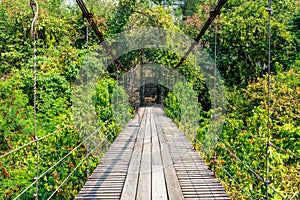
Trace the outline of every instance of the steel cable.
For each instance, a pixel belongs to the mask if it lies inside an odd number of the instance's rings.
[[[225,172],[229,178],[233,180],[236,185],[238,185],[239,188],[248,196],[250,196],[250,199],[253,200],[253,199],[252,195],[249,194],[245,192],[245,191],[242,187],[236,180],[233,176],[234,175],[232,175],[227,171],[229,170],[226,170],[221,164],[220,166]]]
[[[109,44],[104,40],[104,36],[103,35],[99,30],[94,20],[93,21],[93,17],[92,13],[90,13],[85,5],[82,0],[76,0],[76,1],[80,8],[82,12],[83,16],[83,17],[87,18],[89,23],[96,34],[101,43],[102,46],[106,49],[108,53],[112,58],[112,59],[116,64],[118,68],[124,70],[122,71],[126,71],[124,67],[122,65],[120,61],[116,57],[110,48]]]
[[[258,180],[265,182],[264,178],[257,173],[247,164],[238,157],[235,153],[230,150],[225,146],[223,147],[225,148],[221,147],[222,148],[224,149],[235,158],[244,166],[258,178]]]
[[[175,69],[176,69],[185,61],[188,56],[199,42],[201,38],[202,38],[205,33],[216,17],[220,14],[222,7],[224,6],[227,1],[228,0],[220,0],[217,5],[215,9],[210,13],[210,17],[209,18],[206,22],[202,28],[200,32],[195,39],[195,40],[191,45],[188,50],[185,54],[184,57],[182,57],[180,61],[175,67]]]
[[[290,150],[286,150],[277,146],[270,142],[269,141],[269,145],[275,148],[276,149],[286,153],[297,158],[298,159],[300,159],[300,156],[299,156],[295,154],[291,151]]]
[[[261,176],[256,172],[247,164],[234,153],[225,146],[226,147],[222,149],[224,149],[230,154],[234,157],[245,167],[253,174],[257,177],[257,179],[265,183],[265,181],[263,177]],[[205,151],[203,152],[210,152],[210,149],[203,144],[198,138],[194,137],[193,139],[194,139],[199,143],[201,144],[201,148]],[[273,187],[270,184],[269,187],[272,190],[282,198],[285,199],[285,197]],[[225,144],[224,141],[220,140],[219,142],[221,142]],[[221,165],[219,165],[220,167],[224,169],[225,168]]]
[[[33,183],[32,183],[25,189],[19,194],[18,195],[18,196],[13,199],[15,199],[19,198],[21,196],[36,183],[39,179],[45,175],[56,166],[60,163],[72,153],[82,145],[93,135],[97,132],[98,132],[98,130],[102,127],[97,128],[93,133],[92,133],[87,137],[79,144],[75,147],[67,154],[53,165],[50,167],[43,173],[38,177],[37,177]],[[112,119],[110,119],[106,121],[105,124],[106,124]]]
[[[86,26],[86,65],[89,66],[89,62],[88,64],[89,58],[88,56],[89,52],[89,29],[87,24]],[[90,171],[89,166],[89,157],[87,157],[87,169],[86,171],[87,175],[87,179],[89,179],[89,175]],[[86,82],[87,86],[89,84],[88,73],[88,66],[86,69]],[[87,117],[86,123],[89,124],[89,121]],[[88,154],[88,148],[86,150],[87,152],[87,156]],[[87,132],[86,134],[88,134]]]
[[[77,149],[82,145],[93,135],[101,128],[110,121],[114,119],[113,118],[109,118],[111,119],[106,120],[102,126],[98,128],[92,133],[87,137],[79,144],[75,147],[67,154],[53,165],[49,168],[43,173],[36,178],[35,177],[35,181],[33,182],[25,189],[20,193],[19,193],[17,197],[14,198],[14,200],[18,199],[20,197],[27,191],[35,184],[39,181],[38,180],[48,173],[51,170],[64,160],[66,158],[70,155]],[[106,135],[106,139],[107,137],[109,135]],[[90,155],[90,152],[89,154],[86,155]]]
[[[54,132],[49,133],[49,134],[42,137],[36,139],[36,140],[34,139],[31,141],[23,145],[12,150],[8,152],[3,154],[4,155],[0,155],[0,159],[4,158],[4,157],[8,156],[13,153],[26,147],[36,142],[36,141],[40,141],[45,139],[51,136],[56,134],[65,129],[68,128],[74,127],[73,123],[68,125],[65,125],[64,127],[54,131]],[[107,107],[100,109],[98,112],[111,109],[112,108]],[[128,101],[127,99],[126,99],[123,101],[117,103],[129,102]],[[91,115],[87,115],[86,117],[95,115],[93,114],[89,114]],[[79,121],[82,121],[86,119],[87,118],[83,118]],[[116,112],[113,114],[117,114],[120,112]],[[123,108],[122,110],[124,110]]]
[[[19,193],[17,197],[14,198],[15,200],[22,196],[25,192],[29,190],[37,181],[45,175],[56,166],[60,163],[73,152],[82,145],[86,140],[84,140],[84,142],[82,142],[74,148],[67,154],[53,165],[50,167],[43,173],[38,177],[36,178],[34,182],[33,182],[25,189],[20,193]],[[95,132],[93,134],[97,132],[95,130]],[[97,131],[99,129],[98,127]]]

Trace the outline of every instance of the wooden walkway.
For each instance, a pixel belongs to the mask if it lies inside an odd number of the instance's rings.
[[[128,200],[137,199],[144,200],[151,199],[155,200],[164,199],[201,199],[205,200],[218,199],[230,199],[226,194],[223,187],[218,180],[214,178],[212,172],[208,168],[200,157],[198,153],[194,151],[190,143],[179,129],[170,119],[166,117],[162,109],[158,107],[141,107],[138,112],[141,118],[136,115],[111,146],[90,178],[79,193],[76,199],[119,199]]]

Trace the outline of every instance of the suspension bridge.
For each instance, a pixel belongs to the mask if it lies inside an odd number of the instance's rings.
[[[162,109],[156,105],[151,107],[141,107],[138,111],[138,113],[128,124],[108,150],[98,166],[76,198],[77,199],[179,199],[230,199],[225,192],[224,188],[205,164],[186,137],[172,121],[166,117]]]
[[[158,104],[157,93],[154,87],[149,86],[145,88],[143,94],[139,93],[137,98],[143,101],[151,101],[145,106],[141,106],[137,109],[134,117],[128,122],[126,126],[105,153],[100,162],[77,195],[75,199],[143,199],[200,199],[207,200],[214,199],[225,200],[230,198],[226,192],[224,187],[216,177],[216,174],[210,170],[183,131],[169,118],[165,114],[162,106]],[[39,180],[62,162],[76,150],[80,146],[85,145],[83,140],[67,154],[43,173],[38,172],[39,161],[36,155],[36,166],[37,170],[36,176],[30,185],[18,193],[15,199],[19,199],[31,188],[35,186],[36,188],[33,198],[39,199]],[[179,67],[187,58],[214,20],[220,13],[222,8],[227,0],[221,0],[213,11],[194,42],[176,66],[175,69]],[[75,0],[82,12],[84,18],[86,18],[107,52],[112,58],[116,57],[104,39],[103,34],[98,29],[93,19],[93,15],[87,9],[82,0]],[[267,174],[266,177],[260,175],[235,154],[231,149],[225,147],[225,150],[246,168],[252,175],[256,176],[258,180],[263,182],[266,188],[266,199],[268,199],[269,190],[277,194],[284,199],[283,195],[270,185]],[[37,144],[35,150],[38,156],[38,143],[43,140],[70,126],[66,126],[38,139],[36,132],[36,102],[34,101],[35,113],[34,112],[35,130],[34,140],[1,155],[0,159],[10,155],[33,144]],[[32,8],[35,13],[31,31],[34,41],[34,54],[36,53],[36,35],[35,22],[38,16],[38,6],[35,1],[31,1]],[[51,199],[55,194],[68,179],[93,152],[94,149],[87,153],[85,157],[61,183],[47,199]],[[266,143],[267,148],[266,159],[268,159],[268,148],[272,147],[279,151],[284,152],[300,159],[300,157],[271,143],[268,136]],[[36,55],[34,55],[34,99],[36,101]],[[125,70],[120,61],[116,58],[114,61],[119,70]],[[227,170],[223,168],[226,174],[238,185],[232,175]],[[269,5],[269,13],[271,16],[271,2]],[[213,162],[216,166],[215,158],[215,153]],[[250,195],[248,199],[253,199]],[[151,98],[154,94],[155,98]],[[138,105],[142,105],[141,101]],[[297,194],[291,198],[292,200]]]

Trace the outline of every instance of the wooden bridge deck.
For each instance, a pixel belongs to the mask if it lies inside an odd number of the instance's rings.
[[[155,200],[162,199],[201,199],[205,200],[218,199],[230,199],[226,194],[223,187],[218,180],[214,178],[212,172],[208,168],[200,157],[198,153],[194,151],[189,141],[172,121],[166,117],[162,109],[158,107],[144,107],[139,109],[140,118],[136,115],[111,146],[90,178],[79,193],[76,199],[121,199],[125,200],[138,199],[144,200],[151,199]]]

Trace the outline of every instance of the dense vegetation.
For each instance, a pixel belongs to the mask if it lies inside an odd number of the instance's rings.
[[[112,142],[121,130],[120,119],[113,117],[113,89],[117,87],[115,78],[121,76],[123,72],[118,72],[114,63],[108,67],[108,71],[104,71],[95,91],[95,110],[104,142],[98,149],[97,154],[93,154],[86,160],[87,148],[73,121],[72,109],[75,80],[81,66],[98,63],[98,56],[86,51],[86,25],[76,4],[72,1],[56,0],[52,1],[38,1],[40,9],[37,27],[38,36],[37,45],[37,138],[45,137],[39,143],[39,173],[41,174],[71,151],[70,155],[39,180],[39,196],[44,199],[49,197],[75,167],[80,166],[55,195],[55,199],[71,199],[77,194],[87,177],[87,171],[92,172],[108,145]],[[217,157],[217,175],[233,199],[259,199],[265,196],[264,182],[251,172],[252,168],[260,177],[265,177],[265,161],[267,126],[267,77],[266,73],[267,59],[267,34],[268,16],[266,0],[228,0],[223,11],[201,41],[201,45],[214,59],[214,33],[217,29],[217,65],[226,87],[227,111],[223,129],[216,147]],[[272,35],[271,50],[272,55],[271,66],[271,139],[269,166],[270,186],[281,194],[276,194],[273,190],[269,189],[270,199],[281,199],[280,195],[286,198],[299,198],[300,178],[300,73],[300,6],[298,0],[274,0],[271,28]],[[0,156],[33,140],[33,43],[30,33],[32,13],[27,0],[1,0],[0,5],[0,147]],[[173,0],[138,0],[102,1],[84,1],[92,13],[97,24],[107,40],[116,34],[136,28],[158,27],[175,31],[195,38],[217,1],[210,0],[177,1]],[[0,199],[12,199],[33,182],[36,171],[35,142],[0,160]],[[189,83],[187,93],[193,88],[197,94],[199,113],[197,113],[200,127],[197,131],[197,141],[195,145],[212,168],[213,145],[207,148],[201,145],[210,123],[212,110],[211,99],[202,74],[194,69],[193,63],[186,62],[178,69]],[[127,70],[144,63],[160,63],[173,68],[181,58],[173,52],[149,48],[130,52],[118,58]],[[169,93],[164,101],[166,113],[181,126],[184,96],[177,96],[175,91]],[[94,32],[89,32],[89,52],[97,48],[99,42]],[[27,199],[33,198],[34,186],[21,197]],[[132,114],[132,109],[116,108],[125,113],[126,118]],[[121,97],[126,98],[123,88],[117,88]],[[184,88],[179,84],[175,87],[181,92]],[[194,113],[185,114],[196,118]],[[194,112],[190,107],[187,112]],[[71,150],[82,143],[76,150]],[[47,135],[57,130],[53,135]]]

